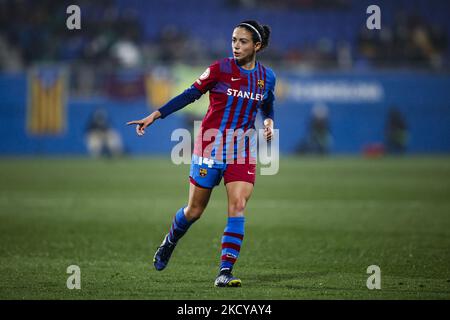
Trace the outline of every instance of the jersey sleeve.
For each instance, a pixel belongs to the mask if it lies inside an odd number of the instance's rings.
[[[210,90],[211,89],[215,86],[219,79],[220,70],[220,66],[218,62],[215,62],[208,67],[198,79],[194,82],[193,86],[199,90],[203,94]]]
[[[273,71],[271,70],[270,70],[267,75],[267,90],[264,95],[263,100],[269,99],[270,95],[271,92],[274,97],[276,81],[276,77]]]
[[[263,102],[261,110],[263,114],[264,118],[270,118],[274,121],[274,107],[273,109],[275,98],[275,89],[276,79],[275,74],[271,71],[269,75],[268,76],[268,87],[263,97]]]
[[[200,98],[202,94],[197,88],[192,86],[187,89],[181,94],[175,97],[165,104],[165,105],[158,109],[161,115],[161,119],[163,119],[169,115],[183,108],[189,104]]]

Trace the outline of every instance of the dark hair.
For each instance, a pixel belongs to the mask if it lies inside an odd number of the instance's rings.
[[[252,34],[252,38],[253,42],[261,42],[261,49],[259,50],[262,50],[268,46],[271,29],[268,25],[262,25],[257,22],[258,21],[252,20],[246,20],[241,22],[235,27],[241,27],[246,29]],[[248,25],[250,25],[254,27],[259,33],[261,37],[261,41],[256,31]]]

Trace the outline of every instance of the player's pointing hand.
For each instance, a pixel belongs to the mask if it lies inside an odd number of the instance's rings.
[[[136,124],[136,132],[138,136],[143,136],[145,133],[145,129],[149,126],[157,119],[161,116],[160,111],[156,111],[151,114],[145,118],[139,120],[135,120],[127,122],[126,124],[129,125]]]

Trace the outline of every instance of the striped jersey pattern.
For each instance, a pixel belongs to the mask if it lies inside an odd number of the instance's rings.
[[[207,68],[203,74],[192,84],[203,93],[209,92],[210,103],[206,114],[202,122],[199,135],[196,140],[194,154],[203,157],[225,162],[228,160],[242,158],[249,159],[256,156],[256,136],[248,129],[254,129],[257,111],[261,108],[268,96],[269,91],[274,91],[276,78],[274,72],[257,61],[253,70],[246,70],[240,67],[233,58],[226,58],[215,62]]]

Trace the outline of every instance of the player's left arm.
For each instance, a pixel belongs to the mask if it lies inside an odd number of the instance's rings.
[[[264,96],[263,104],[261,109],[263,117],[264,132],[264,136],[267,141],[271,140],[273,136],[274,124],[274,110],[273,105],[274,107],[275,96],[274,92],[275,88],[275,78],[273,75],[273,79],[268,86],[268,90]]]

